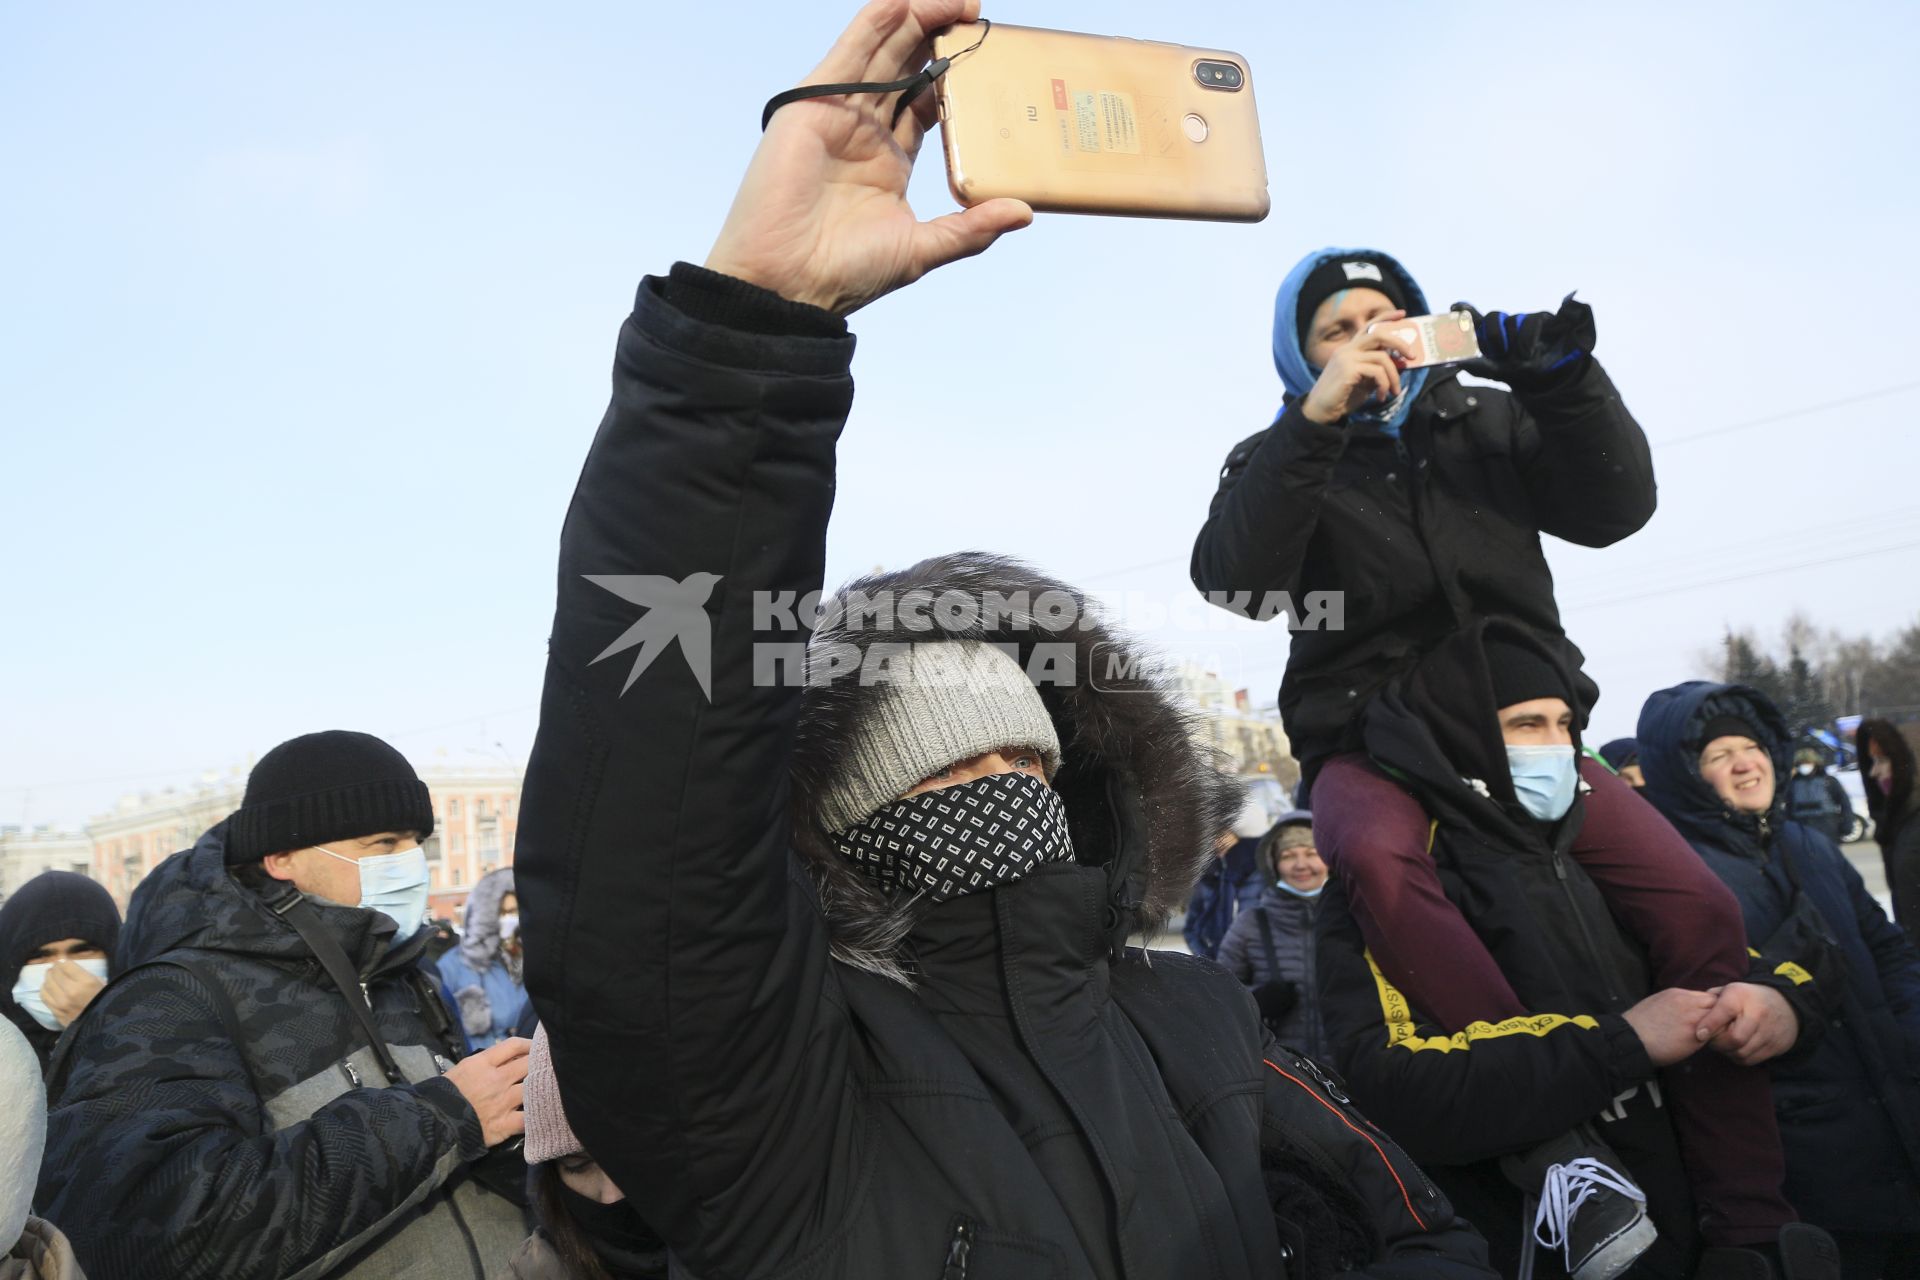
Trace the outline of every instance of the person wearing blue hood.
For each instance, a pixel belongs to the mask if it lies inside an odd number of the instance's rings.
[[[1601,746],[1598,753],[1602,759],[1620,778],[1637,791],[1645,787],[1645,779],[1639,763],[1639,745],[1635,739],[1628,737],[1614,739]]]
[[[1752,948],[1799,948],[1796,937],[1826,938],[1840,962],[1816,973],[1808,988],[1821,992],[1829,1013],[1823,1037],[1772,1068],[1774,1100],[1786,1157],[1787,1195],[1806,1220],[1827,1228],[1841,1246],[1843,1275],[1852,1278],[1920,1276],[1920,954],[1876,902],[1830,836],[1788,818],[1778,779],[1786,775],[1790,742],[1785,720],[1771,701],[1751,687],[1691,681],[1651,695],[1637,726],[1648,797],[1738,898]]]
[[[1397,260],[1377,250],[1327,248],[1303,257],[1282,282],[1275,303],[1273,355],[1286,395],[1275,422],[1232,448],[1191,558],[1194,585],[1229,611],[1270,619],[1282,594],[1305,613],[1293,636],[1278,700],[1292,748],[1309,780],[1329,755],[1358,748],[1359,712],[1376,691],[1443,637],[1482,615],[1508,616],[1544,639],[1574,676],[1580,705],[1592,707],[1598,695],[1560,621],[1540,534],[1591,547],[1609,546],[1642,528],[1655,509],[1655,482],[1646,438],[1595,358],[1591,308],[1569,297],[1556,312],[1476,315],[1483,360],[1466,367],[1511,387],[1461,386],[1452,367],[1403,370],[1405,345],[1374,323],[1433,311],[1416,280]],[[1314,630],[1311,593],[1334,593],[1342,599],[1339,621]]]
[[[518,907],[512,867],[501,867],[482,876],[474,885],[465,906],[464,925],[460,943],[438,959],[437,969],[459,1015],[471,1050],[481,1050],[515,1035],[529,1002],[524,986],[522,945],[518,930]]]

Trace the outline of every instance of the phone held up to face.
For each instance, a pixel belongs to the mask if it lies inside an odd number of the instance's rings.
[[[977,22],[956,25],[935,36],[933,54],[953,60],[936,84],[936,100],[951,191],[964,207],[998,197],[1022,198],[1035,210],[1252,222],[1266,217],[1270,202],[1250,73],[1245,60],[1234,54],[1155,42]]]
[[[1482,355],[1471,313],[1464,311],[1373,322],[1367,326],[1367,332],[1379,330],[1391,333],[1411,345],[1416,355],[1403,361],[1402,367],[1409,369],[1460,363],[1480,359]]]

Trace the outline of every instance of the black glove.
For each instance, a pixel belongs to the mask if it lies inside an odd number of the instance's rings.
[[[1274,979],[1251,989],[1264,1021],[1270,1024],[1278,1022],[1294,1009],[1298,1002],[1298,987],[1294,984],[1284,980]]]
[[[1495,312],[1483,314],[1467,303],[1455,303],[1453,309],[1471,313],[1483,358],[1463,365],[1467,372],[1506,383],[1520,393],[1547,392],[1577,380],[1589,364],[1596,337],[1592,309],[1569,293],[1556,312],[1513,313]]]

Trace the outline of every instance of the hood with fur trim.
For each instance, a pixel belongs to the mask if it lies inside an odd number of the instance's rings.
[[[1116,950],[1131,935],[1154,931],[1185,902],[1220,833],[1232,824],[1244,801],[1243,788],[1195,733],[1197,713],[1184,707],[1166,683],[1148,672],[1149,652],[1108,625],[1083,593],[1017,560],[983,553],[956,553],[851,582],[825,604],[812,641],[791,766],[793,838],[818,892],[837,960],[892,977],[903,977],[897,950],[917,918],[913,900],[890,900],[835,851],[822,810],[829,783],[845,764],[849,746],[896,646],[966,639],[1006,646],[1034,682],[1058,731],[1063,762],[1051,782],[1064,801],[1077,862],[1105,869],[1109,886],[1105,930]]]
[[[508,865],[487,873],[475,881],[465,906],[459,953],[475,974],[485,973],[500,958],[502,946],[500,931],[501,905],[506,895],[514,892],[513,868]]]

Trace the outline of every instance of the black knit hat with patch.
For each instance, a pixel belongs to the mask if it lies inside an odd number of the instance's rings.
[[[1317,309],[1327,298],[1341,291],[1356,288],[1373,289],[1387,296],[1396,308],[1406,308],[1406,296],[1391,266],[1382,259],[1361,255],[1354,257],[1341,257],[1328,259],[1311,272],[1301,286],[1296,309],[1296,334],[1303,351],[1308,343],[1310,325]]]
[[[335,730],[304,735],[281,744],[263,756],[250,773],[242,807],[229,818],[225,861],[229,866],[251,862],[270,854],[385,832],[415,832],[424,840],[435,827],[429,790],[403,755],[379,738],[363,733]]]

